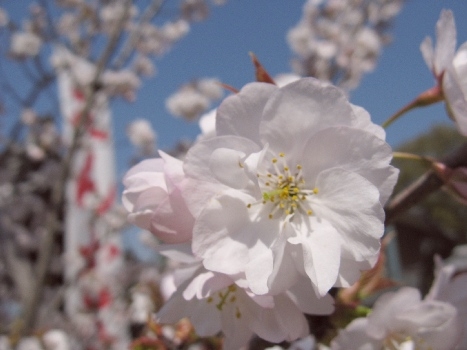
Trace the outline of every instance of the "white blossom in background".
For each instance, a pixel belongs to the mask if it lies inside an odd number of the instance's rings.
[[[70,350],[71,348],[69,344],[69,340],[67,335],[64,331],[56,329],[52,330],[48,330],[42,337],[42,340],[45,346],[46,350]]]
[[[182,16],[185,19],[191,21],[201,21],[207,18],[209,14],[209,9],[208,5],[205,0],[183,0],[180,7]]]
[[[461,337],[461,324],[456,310],[451,304],[439,301],[429,300],[422,300],[420,293],[416,288],[404,287],[395,292],[389,292],[379,297],[368,317],[355,319],[343,330],[339,331],[338,335],[331,343],[331,350],[357,350],[361,349],[372,350],[389,349],[400,350],[412,349],[433,350],[453,350]]]
[[[32,337],[27,337],[20,339],[15,349],[18,350],[43,350],[43,349],[40,342],[38,338],[34,337],[30,336]]]
[[[453,12],[449,10],[443,10],[436,25],[436,46],[434,47],[430,37],[426,37],[420,47],[425,61],[432,72],[437,82],[437,86],[441,87],[446,103],[447,112],[456,124],[457,128],[462,135],[467,136],[467,42],[461,45],[456,52],[456,30]]]
[[[163,25],[161,29],[164,39],[171,43],[175,42],[179,40],[189,33],[190,29],[190,24],[186,20],[180,19],[173,22],[168,22]]]
[[[155,152],[157,136],[149,121],[145,119],[139,118],[131,122],[127,129],[127,134],[130,140],[133,145],[141,150],[143,154],[147,154],[149,155]]]
[[[139,54],[133,63],[133,68],[136,74],[148,77],[152,77],[156,74],[157,70],[154,64],[151,59],[150,59],[146,56]]]
[[[0,27],[2,27],[6,26],[9,22],[9,18],[7,13],[4,9],[0,7]]]
[[[436,268],[435,271],[435,279],[431,288],[426,298],[428,300],[437,300],[449,303],[456,308],[461,320],[463,332],[461,340],[455,349],[463,349],[467,348],[467,245],[455,247],[452,255],[447,260],[443,262],[439,257],[435,257]]]
[[[191,207],[190,192],[184,190],[183,195],[195,219],[193,231],[193,253],[202,259],[206,269],[229,275],[244,273],[250,289],[256,294],[277,293],[288,289],[305,276],[311,281],[317,295],[325,295],[332,286],[349,286],[359,278],[361,270],[370,268],[377,256],[383,231],[384,213],[382,207],[390,194],[397,178],[397,170],[389,165],[392,157],[391,149],[381,136],[380,130],[370,120],[367,112],[350,104],[339,89],[307,77],[279,88],[271,84],[259,83],[248,84],[238,93],[225,99],[217,110],[216,136],[200,141],[189,150],[184,163],[185,176],[211,189],[204,192],[196,191],[197,204],[204,203],[201,207]]]
[[[139,78],[132,70],[128,69],[123,69],[118,71],[105,71],[102,75],[102,81],[103,87],[107,94],[111,96],[115,96],[116,95],[121,96],[130,101],[134,101],[136,98],[136,90],[140,87],[141,83]]]
[[[292,64],[294,71],[301,75],[312,76],[325,81],[330,81],[347,90],[355,89],[364,74],[373,70],[382,48],[390,40],[386,29],[402,7],[402,0],[357,0],[346,1],[334,0],[320,1],[308,0],[303,7],[303,15],[298,24],[289,31],[287,38],[289,45],[296,56]]]
[[[124,14],[126,13],[126,19],[125,17],[124,27],[127,27],[131,20],[138,15],[138,9],[136,5],[131,5],[129,9],[126,9],[124,3],[120,1],[115,1],[103,6],[100,10],[99,15],[100,19],[102,23],[103,30],[108,33],[112,33],[115,27],[119,22]]]
[[[42,45],[42,39],[34,33],[28,32],[17,32],[12,35],[11,39],[10,48],[10,55],[15,58],[22,59],[38,55]]]
[[[214,101],[217,100],[223,96],[223,90],[219,81],[213,78],[204,78],[184,85],[176,92],[168,97],[166,101],[166,107],[170,114],[178,117],[182,117],[188,120],[193,120],[209,109]]]
[[[218,79],[214,78],[205,78],[198,81],[197,82],[197,89],[204,95],[211,100],[215,100],[219,99],[224,96],[222,95],[224,94],[223,89]]]

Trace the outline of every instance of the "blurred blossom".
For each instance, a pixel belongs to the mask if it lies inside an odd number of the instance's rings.
[[[129,9],[125,9],[125,4],[122,2],[113,2],[102,7],[99,14],[102,22],[103,30],[108,33],[111,33],[124,15],[126,10],[126,17],[124,23],[124,27],[128,25],[130,20],[138,15],[138,9],[135,5],[131,5]]]
[[[168,22],[163,25],[161,29],[164,37],[169,43],[173,43],[179,40],[187,34],[188,34],[189,30],[190,30],[190,26],[188,22],[182,19],[181,19],[174,22]]]
[[[16,347],[16,350],[43,350],[43,349],[40,342],[38,338],[34,337],[27,337],[20,339],[19,342]]]
[[[11,38],[10,49],[10,53],[14,58],[23,59],[28,57],[32,57],[38,55],[42,45],[42,39],[38,36],[32,33],[28,32],[15,32]]]
[[[133,63],[133,68],[136,74],[144,76],[151,77],[155,75],[156,73],[156,69],[152,60],[147,57],[148,56],[138,55],[134,62]]]
[[[9,21],[9,18],[7,13],[4,9],[0,7],[0,27],[3,27],[7,25]]]
[[[304,4],[302,17],[297,25],[290,30],[287,36],[288,43],[297,57],[292,63],[293,68],[299,75],[313,76],[321,80],[330,81],[347,90],[355,88],[359,83],[363,74],[372,71],[380,54],[383,45],[387,43],[389,37],[387,31],[388,25],[399,11],[402,5],[402,0],[350,1],[333,0],[323,1],[309,0]]]
[[[42,336],[42,340],[45,346],[45,350],[70,350],[71,348],[69,344],[69,340],[67,335],[64,331],[56,329],[48,331]]]
[[[435,279],[426,299],[431,300],[437,300],[450,303],[456,308],[461,319],[463,331],[462,338],[456,349],[467,349],[467,245],[457,246],[450,258],[443,262],[439,257],[435,257],[436,268],[435,273]]]
[[[185,87],[168,97],[166,101],[166,107],[171,114],[175,116],[182,117],[188,120],[192,120],[199,116],[203,112],[209,108],[210,104],[210,100],[204,95],[193,88],[189,87]]]
[[[214,78],[205,78],[198,81],[197,82],[197,87],[200,92],[208,98],[212,100],[216,100],[221,98],[223,95],[223,89],[219,80]]]
[[[132,71],[128,69],[124,69],[119,71],[105,71],[102,75],[102,82],[104,86],[105,91],[110,95],[117,95],[121,96],[130,101],[134,101],[136,98],[136,90],[141,86],[141,82],[138,76]]]
[[[205,0],[183,0],[181,6],[181,13],[184,19],[191,21],[201,21],[207,18],[209,14],[209,8]]]
[[[142,324],[146,323],[150,314],[155,311],[154,309],[154,305],[149,294],[142,291],[135,290],[131,294],[131,298],[132,300],[130,306],[130,318],[132,322],[138,323],[142,323]]]
[[[150,123],[145,119],[138,118],[129,125],[127,129],[127,134],[132,144],[136,147],[140,148],[144,154],[153,154],[155,150],[156,140],[156,134],[152,127]]]
[[[420,349],[449,350],[454,349],[461,337],[461,324],[456,310],[451,304],[435,300],[421,300],[420,292],[414,288],[404,287],[395,292],[384,293],[375,303],[372,311],[367,318],[358,318],[352,321],[344,330],[340,330],[337,337],[331,343],[331,350],[354,350],[366,349],[370,350],[389,349]]]
[[[26,108],[22,110],[20,118],[22,123],[25,125],[31,126],[36,120],[37,119],[37,115],[33,109],[29,108]]]
[[[60,34],[68,38],[73,42],[79,39],[79,18],[75,13],[66,12],[61,16],[57,25],[57,29]]]
[[[166,107],[171,114],[175,116],[182,117],[188,120],[192,120],[196,118],[210,107],[213,102],[223,96],[223,89],[220,82],[214,78],[203,78],[184,85],[176,92],[166,99]]]

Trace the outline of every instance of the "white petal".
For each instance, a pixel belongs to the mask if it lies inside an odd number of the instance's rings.
[[[358,261],[362,261],[373,258],[379,251],[380,244],[379,239],[384,231],[384,212],[379,200],[379,192],[369,181],[357,174],[338,168],[333,168],[320,173],[316,183],[319,193],[310,198],[311,206],[317,217],[325,219],[335,227],[344,243],[342,248],[347,257],[352,257]]]
[[[458,80],[458,76],[454,68],[451,65],[446,71],[443,78],[443,91],[445,96],[446,102],[446,107],[449,115],[455,122],[458,130],[462,135],[467,136],[467,97],[463,90],[463,89]],[[465,49],[467,52],[467,44]]]
[[[275,85],[263,83],[251,83],[244,86],[239,93],[228,97],[222,102],[217,111],[216,128],[217,135],[238,135],[249,139],[260,145],[259,132],[259,127],[264,107],[268,99],[273,92],[278,89]]]
[[[242,160],[245,155],[244,153],[233,149],[223,148],[217,148],[212,152],[209,165],[212,173],[218,181],[230,187],[237,189],[241,189],[246,187],[249,181],[242,164]]]
[[[227,276],[222,274],[215,273],[211,271],[205,271],[197,274],[183,292],[184,299],[189,300],[194,299],[192,298],[202,299],[206,298],[210,296],[214,293],[233,284],[233,280]]]
[[[359,106],[351,104],[352,109],[355,114],[356,118],[351,126],[353,127],[367,131],[373,134],[379,138],[385,141],[386,134],[384,129],[380,126],[372,122],[370,114],[363,108]]]
[[[357,318],[352,321],[344,330],[340,330],[337,337],[334,338],[331,343],[331,350],[372,350],[381,349],[383,345],[382,342],[371,338],[367,335],[366,330],[368,323],[368,318]]]
[[[151,224],[150,231],[154,233],[158,238],[167,243],[182,243],[191,240],[194,222],[194,218],[191,214],[179,189],[174,189],[166,199],[160,203],[151,219]]]
[[[309,232],[309,228],[304,225],[299,225],[298,230],[301,230],[299,236],[293,238],[289,238],[288,241],[293,244],[301,244],[303,251],[304,268],[313,285],[316,294],[321,297],[325,295],[336,282],[340,264],[341,244],[341,240],[338,233],[335,228],[326,222],[320,222],[317,220],[313,220],[312,225],[312,232]]]
[[[304,316],[290,298],[285,295],[280,295],[275,298],[275,305],[276,303],[275,311],[278,316],[278,320],[286,336],[285,340],[289,341],[293,341],[297,339],[309,335],[309,329],[308,324]]]
[[[260,136],[264,144],[269,143],[271,150],[277,153],[283,152],[289,155],[302,154],[301,150],[309,137],[327,127],[337,125],[350,125],[355,116],[349,103],[343,93],[337,88],[313,78],[304,78],[287,85],[274,92],[264,108],[263,119],[260,125]]]
[[[434,63],[435,71],[437,75],[442,73],[452,61],[454,56],[456,45],[456,31],[453,13],[451,10],[442,10],[440,17],[436,25],[436,35],[437,39],[435,51],[434,56]]]
[[[193,241],[193,250],[195,254],[203,258],[205,267],[210,270],[228,274],[233,274],[245,271],[246,267],[254,257],[250,256],[249,250],[259,243],[269,247],[279,231],[279,220],[258,220],[250,216],[257,207],[247,208],[247,204],[254,202],[254,198],[236,190],[230,190],[223,193],[210,201],[200,215],[195,223]]]
[[[382,206],[392,193],[393,188],[397,180],[398,170],[389,165],[392,158],[392,151],[390,147],[386,142],[375,135],[367,131],[359,129],[344,127],[332,127],[324,130],[310,138],[304,149],[303,159],[308,159],[307,162],[302,163],[304,176],[307,183],[315,183],[317,175],[322,171],[330,168],[337,167],[342,168],[357,173],[364,177],[376,186],[380,192],[380,199]]]
[[[298,281],[300,277],[300,275],[295,267],[295,264],[293,256],[297,254],[303,254],[296,245],[287,244],[286,238],[283,233],[274,244],[272,247],[272,251],[274,258],[274,267],[272,272],[268,279],[269,293],[276,295],[286,291]],[[286,227],[290,227],[290,225],[285,225]]]
[[[258,295],[262,295],[269,292],[268,283],[268,279],[272,272],[273,268],[273,255],[271,249],[260,240],[258,240],[249,250],[250,260],[245,268],[245,275],[252,292]]]
[[[187,175],[196,179],[215,183],[219,182],[211,172],[211,156],[218,148],[231,149],[246,155],[260,151],[260,147],[255,143],[248,139],[236,136],[218,136],[204,140],[203,140],[193,146],[187,153],[184,164],[184,170]]]
[[[435,74],[434,63],[434,50],[432,41],[431,37],[425,37],[420,46],[420,49],[425,62],[430,70]]]
[[[368,317],[368,325],[367,330],[368,334],[377,339],[382,339],[385,337],[392,327],[397,326],[396,317],[408,309],[412,306],[420,303],[421,299],[420,293],[416,288],[404,287],[395,292],[389,292],[384,294],[378,299],[374,305],[372,313]]]
[[[309,280],[302,278],[300,281],[290,288],[287,294],[294,302],[303,313],[318,315],[326,315],[331,314],[334,310],[334,299],[328,294],[322,297],[318,298],[314,292],[311,284]]]

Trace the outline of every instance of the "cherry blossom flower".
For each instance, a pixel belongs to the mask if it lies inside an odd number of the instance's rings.
[[[136,97],[136,90],[141,86],[141,82],[137,75],[132,71],[128,69],[122,69],[124,70],[114,71],[109,70],[104,72],[102,75],[102,82],[106,91],[109,95],[120,95],[124,97],[130,101],[134,101]]]
[[[195,90],[190,88],[184,88],[169,97],[166,102],[166,106],[169,112],[174,115],[183,117],[189,120],[196,118],[199,114],[203,112],[208,108],[209,108],[210,102],[208,98],[202,94]]]
[[[367,318],[358,318],[352,321],[345,329],[340,331],[338,335],[331,343],[331,350],[349,350],[366,349],[370,350],[389,349],[422,349],[445,350],[453,349],[459,340],[461,333],[460,323],[455,308],[448,303],[439,301],[427,300],[422,301],[420,293],[416,288],[405,287],[395,292],[390,292],[383,295],[377,300],[371,313]]]
[[[184,169],[187,177],[210,188],[210,193],[196,193],[198,204],[203,203],[201,208],[188,205],[195,219],[193,231],[193,252],[203,259],[204,266],[209,270],[231,275],[244,272],[250,288],[255,294],[278,293],[286,290],[304,276],[309,276],[317,295],[325,295],[332,286],[349,286],[359,278],[361,270],[369,269],[376,260],[384,227],[384,214],[382,206],[390,195],[397,177],[397,170],[389,165],[393,154],[380,128],[371,123],[368,113],[361,108],[351,105],[339,89],[311,78],[304,78],[280,88],[271,84],[259,83],[248,84],[239,93],[224,100],[217,111],[216,136],[199,142],[189,151],[185,160]],[[186,190],[184,197],[189,199],[190,193]]]
[[[292,50],[297,56],[292,62],[293,69],[300,75],[313,76],[324,81],[330,81],[347,90],[355,88],[359,83],[363,74],[373,70],[384,44],[389,43],[388,25],[399,11],[402,5],[402,0],[348,1],[329,1],[309,0],[304,3],[302,19],[288,32],[287,40]]]
[[[133,145],[142,149],[144,154],[152,154],[155,147],[156,139],[156,134],[148,120],[140,118],[133,121],[127,128],[127,133],[130,140]]]
[[[11,56],[15,58],[22,59],[29,57],[33,57],[39,54],[42,44],[42,39],[34,33],[28,32],[17,32],[12,35],[11,40],[10,52]]]
[[[333,311],[332,299],[329,295],[320,299],[316,298],[311,290],[311,285],[306,282],[287,292],[276,296],[257,296],[239,286],[228,276],[201,269],[194,276],[183,283],[169,300],[157,314],[158,322],[167,323],[174,323],[180,319],[189,316],[199,336],[213,336],[221,331],[225,334],[224,349],[236,350],[245,345],[254,333],[262,338],[272,342],[291,341],[308,335],[309,331],[303,312],[318,314],[328,314]]]
[[[457,345],[456,349],[463,349],[467,348],[467,260],[467,245],[455,247],[453,255],[448,260],[443,262],[439,257],[435,257],[436,268],[435,271],[435,279],[426,299],[431,300],[437,300],[450,303],[456,308],[461,320],[463,329],[462,339]]]
[[[180,243],[191,239],[193,223],[193,217],[188,210],[181,193],[183,189],[182,180],[184,176],[181,161],[161,152],[162,158],[145,160],[130,169],[125,176],[123,182],[126,188],[122,197],[123,204],[129,213],[128,220],[132,223],[155,234],[158,238],[168,243]]]
[[[422,43],[420,48],[425,61],[435,77],[439,88],[441,88],[446,102],[446,106],[448,113],[455,123],[459,131],[462,135],[467,136],[467,43],[462,44],[456,52],[456,31],[454,17],[452,11],[448,10],[443,10],[436,25],[436,45],[434,48],[431,38],[427,37]]]

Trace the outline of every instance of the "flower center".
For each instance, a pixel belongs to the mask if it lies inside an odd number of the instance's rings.
[[[313,216],[313,212],[308,203],[308,197],[318,193],[317,187],[311,190],[307,189],[305,181],[302,175],[302,166],[298,163],[292,171],[286,161],[284,153],[279,153],[279,158],[274,157],[271,161],[273,170],[265,174],[257,173],[259,184],[262,190],[262,200],[258,202],[246,205],[249,209],[254,204],[262,203],[264,205],[273,205],[269,215],[270,220],[274,218],[276,213],[282,214],[290,218],[298,212]]]
[[[386,350],[412,349],[416,350],[419,349],[424,349],[424,342],[422,338],[416,339],[410,336],[406,335],[402,333],[391,333],[384,339],[383,344],[383,349]]]
[[[229,303],[235,303],[237,300],[235,293],[237,289],[236,285],[233,284],[228,287],[220,291],[212,296],[207,298],[206,301],[208,303],[215,303],[216,308],[221,312],[225,306]],[[235,316],[238,320],[242,315],[238,307],[236,307]]]

